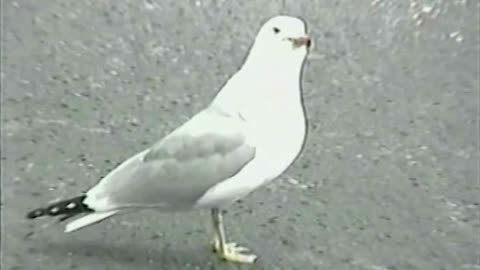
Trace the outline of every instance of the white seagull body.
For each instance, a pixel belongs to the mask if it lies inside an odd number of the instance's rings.
[[[244,248],[226,243],[219,209],[243,197],[260,186],[278,177],[289,167],[300,153],[305,139],[306,123],[301,94],[301,76],[303,64],[311,42],[306,35],[305,23],[299,19],[285,16],[278,16],[268,20],[260,30],[245,62],[239,71],[230,78],[208,107],[152,146],[128,159],[112,171],[84,195],[52,205],[45,209],[41,208],[31,212],[30,217],[61,214],[72,215],[83,212],[88,214],[67,224],[66,232],[74,231],[119,213],[145,208],[153,208],[165,211],[177,211],[204,208],[211,208],[215,229],[214,248],[225,259],[238,262],[253,262],[257,256],[241,254]]]

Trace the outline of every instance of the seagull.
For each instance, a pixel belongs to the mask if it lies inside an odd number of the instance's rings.
[[[305,141],[307,125],[301,92],[301,81],[303,66],[311,45],[311,40],[307,35],[305,22],[300,18],[281,15],[268,19],[260,29],[241,68],[228,80],[207,107],[147,149],[130,157],[110,172],[93,187],[83,194],[30,211],[26,217],[32,219],[44,216],[60,216],[60,222],[78,215],[84,215],[67,224],[64,232],[72,232],[114,216],[143,209],[155,209],[166,212],[210,209],[214,235],[210,244],[214,252],[223,260],[238,263],[253,263],[258,257],[246,248],[227,240],[223,224],[222,209],[250,193],[261,186],[278,177],[291,165],[301,152]]]

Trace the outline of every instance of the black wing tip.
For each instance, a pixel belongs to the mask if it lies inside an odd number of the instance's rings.
[[[87,197],[85,195],[81,195],[70,199],[54,203],[44,208],[38,208],[27,213],[26,218],[29,219],[34,219],[39,217],[49,215],[47,216],[52,216],[65,215],[59,220],[62,221],[71,217],[78,214],[85,212],[90,212],[94,211],[86,206],[88,205],[83,204],[83,200]]]
[[[33,210],[28,213],[27,212],[26,218],[29,219],[34,219],[45,215],[45,209],[41,208]]]

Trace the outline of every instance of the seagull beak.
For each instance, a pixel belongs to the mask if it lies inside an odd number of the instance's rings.
[[[305,46],[307,49],[310,48],[312,42],[311,41],[310,37],[306,36],[305,37],[293,38],[291,38],[291,40],[293,43],[294,47],[299,48],[297,47]]]

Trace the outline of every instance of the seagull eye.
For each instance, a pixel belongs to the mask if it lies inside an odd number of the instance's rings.
[[[277,34],[280,32],[280,29],[276,27],[274,27],[273,30],[274,33]]]

